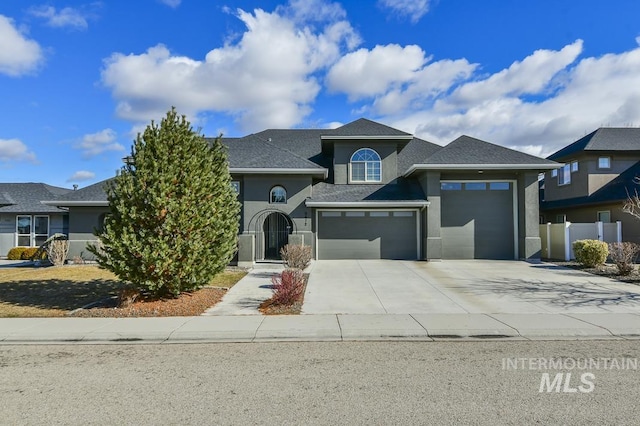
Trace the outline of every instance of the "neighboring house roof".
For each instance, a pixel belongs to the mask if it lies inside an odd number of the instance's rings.
[[[437,151],[421,163],[413,164],[404,175],[408,175],[417,170],[476,169],[516,169],[537,170],[554,169],[560,167],[558,163],[484,141],[463,135]]]
[[[618,176],[613,180],[589,196],[585,196],[551,201],[544,201],[540,203],[541,210],[552,210],[566,208],[571,208],[597,204],[604,204],[621,202],[627,199],[629,195],[634,195],[636,191],[640,194],[640,183],[637,182],[640,175],[640,162],[638,162]]]
[[[547,158],[553,160],[561,160],[567,157],[572,156],[580,152],[589,151],[603,152],[608,151],[623,151],[640,152],[640,128],[600,128],[552,154]]]
[[[107,179],[78,190],[70,191],[64,195],[51,200],[42,201],[48,205],[59,206],[107,206],[108,204],[107,195],[105,190],[105,186],[110,179]]]
[[[73,190],[53,186],[42,183],[0,183],[0,213],[27,213],[31,214],[44,213],[62,213],[62,210],[54,206],[43,204],[41,201],[55,199]]]
[[[308,198],[305,204],[309,207],[357,207],[398,207],[405,206],[420,207],[429,205],[421,187],[415,179],[399,179],[397,184],[393,185],[371,184],[344,184],[338,185],[322,182],[315,184],[312,189],[312,197]]]

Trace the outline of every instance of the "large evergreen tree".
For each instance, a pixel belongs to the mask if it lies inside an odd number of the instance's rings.
[[[179,117],[173,108],[158,125],[152,121],[142,135],[138,134],[126,163],[107,187],[110,212],[106,217],[103,230],[97,234],[101,244],[90,249],[96,256],[99,264],[142,290],[147,290],[156,295],[177,295],[182,291],[194,290],[208,284],[215,275],[223,270],[236,251],[240,205],[232,188],[226,150],[218,138],[210,143],[194,130],[184,116]]]

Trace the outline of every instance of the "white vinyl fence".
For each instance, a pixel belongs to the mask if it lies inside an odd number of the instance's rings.
[[[556,224],[548,223],[540,226],[540,234],[542,246],[542,258],[553,259],[558,259],[568,261],[575,258],[572,247],[574,241],[585,239],[595,239],[609,243],[618,242],[622,242],[622,226],[620,221],[613,223],[605,223],[601,222],[589,223],[574,223],[568,222]]]

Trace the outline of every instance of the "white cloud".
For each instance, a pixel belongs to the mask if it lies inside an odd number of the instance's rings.
[[[95,178],[95,173],[88,171],[81,170],[76,172],[65,181],[70,182],[79,182],[91,180]]]
[[[432,106],[418,110],[404,110],[400,113],[384,117],[393,125],[438,143],[447,143],[461,134],[467,134],[537,155],[548,155],[600,126],[640,126],[640,60],[640,47],[623,53],[577,59],[582,43],[578,41],[558,51],[537,51],[520,62],[516,61],[508,68],[478,81],[467,81],[453,87],[450,95],[441,96]]]
[[[327,73],[327,85],[330,91],[346,93],[351,101],[366,98],[373,98],[372,111],[377,114],[394,114],[408,108],[421,108],[431,100],[448,90],[455,83],[469,77],[477,66],[464,60],[445,60],[429,63],[430,59],[419,46],[411,45],[403,47],[393,44],[382,46],[377,46],[370,50],[362,49],[345,55]]]
[[[395,14],[402,17],[407,17],[411,22],[416,23],[429,11],[429,0],[379,0],[378,3],[381,7],[391,10]]]
[[[172,8],[176,8],[180,5],[182,0],[158,0],[159,2],[164,4]]]
[[[113,97],[118,101],[117,113],[120,117],[134,121],[145,121],[162,116],[172,106],[191,117],[205,111],[225,112],[233,115],[244,131],[253,131],[271,127],[289,127],[300,123],[311,111],[311,106],[321,88],[316,75],[338,60],[343,50],[355,48],[360,40],[348,22],[343,19],[344,12],[338,5],[314,0],[312,2],[296,1],[271,13],[257,9],[250,13],[238,9],[236,15],[247,27],[239,40],[229,42],[208,52],[203,60],[173,54],[163,45],[152,46],[145,53],[125,55],[117,52],[105,60],[102,76],[102,83],[111,89]],[[309,4],[317,5],[316,14],[310,13]]]
[[[42,5],[30,8],[29,13],[34,16],[40,18],[45,19],[48,26],[56,28],[61,28],[68,27],[73,29],[84,30],[88,28],[87,16],[82,12],[80,10],[69,7],[65,7],[59,10],[52,6]]]
[[[122,151],[126,148],[116,141],[117,135],[115,131],[109,128],[107,128],[95,133],[83,135],[82,139],[76,146],[76,148],[82,150],[84,157],[91,157],[107,151]]]
[[[42,50],[39,44],[35,41],[28,38],[20,31],[15,26],[13,20],[0,14],[0,73],[12,76],[18,76],[30,73],[36,70],[44,59]]]
[[[18,139],[0,139],[0,161],[6,163],[8,162],[25,161],[36,163],[36,157],[34,153],[28,150],[28,147],[23,142]]]

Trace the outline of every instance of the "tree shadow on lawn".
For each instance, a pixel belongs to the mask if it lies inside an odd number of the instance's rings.
[[[73,281],[55,279],[41,280],[23,280],[0,283],[0,301],[18,306],[33,307],[43,309],[56,309],[70,311],[109,297],[115,296],[120,289],[126,287],[125,283],[114,280],[98,279],[87,281]]]

